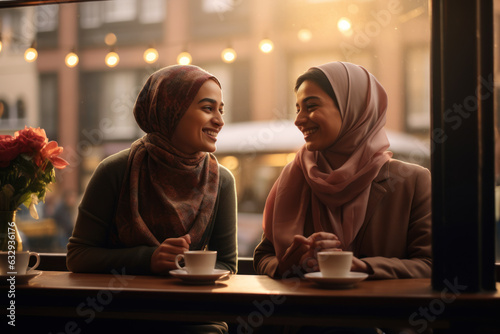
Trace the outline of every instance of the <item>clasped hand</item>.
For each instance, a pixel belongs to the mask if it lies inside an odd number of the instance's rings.
[[[177,269],[175,263],[175,259],[178,254],[182,254],[186,251],[188,251],[191,243],[191,238],[189,234],[183,236],[178,238],[169,238],[164,241],[154,252],[151,259],[151,272],[159,274],[164,274],[168,273],[171,269]]]
[[[290,275],[293,271],[296,275],[298,268],[302,272],[310,272],[319,271],[317,257],[317,253],[321,251],[342,251],[341,246],[342,248],[341,242],[335,234],[326,232],[317,232],[307,237],[307,238],[301,235],[295,235],[292,243],[279,262],[277,272],[279,276]],[[351,268],[352,271],[364,272],[368,272],[368,267],[366,263],[353,256],[353,260]]]

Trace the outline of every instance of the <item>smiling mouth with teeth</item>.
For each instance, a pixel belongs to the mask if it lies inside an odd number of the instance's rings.
[[[316,132],[318,129],[316,128],[314,129],[308,130],[303,132],[304,135],[306,136]]]
[[[204,132],[211,136],[216,137],[217,137],[217,135],[218,133],[214,131],[206,130]]]

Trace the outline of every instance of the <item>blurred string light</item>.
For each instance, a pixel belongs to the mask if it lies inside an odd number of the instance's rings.
[[[0,32],[0,53],[2,51],[3,45],[2,39],[2,35]]]
[[[274,46],[273,42],[269,39],[264,39],[260,41],[259,45],[259,49],[264,53],[269,53],[273,50]]]
[[[297,35],[298,39],[302,42],[307,42],[311,40],[312,38],[312,32],[308,29],[304,28],[299,30]]]
[[[67,67],[72,68],[76,66],[79,62],[79,58],[77,54],[73,51],[75,50],[71,50],[66,56],[65,59],[65,63]]]
[[[220,161],[221,165],[222,165],[233,171],[237,170],[239,167],[239,159],[234,156],[225,156],[227,157],[223,157]]]
[[[105,60],[105,62],[108,67],[114,67],[118,65],[120,59],[118,54],[112,50],[106,55]]]
[[[105,63],[107,66],[112,68],[118,65],[120,58],[119,60],[119,55],[115,52],[113,47],[116,43],[117,42],[117,38],[115,34],[113,33],[107,33],[104,40],[106,44],[107,45],[111,47],[110,51],[105,57]]]
[[[229,47],[222,51],[221,56],[222,60],[227,63],[233,63],[237,56],[235,51],[233,48]]]
[[[159,57],[158,51],[154,48],[153,47],[146,49],[143,55],[144,61],[149,64],[151,64],[157,61]]]
[[[187,65],[191,64],[192,60],[192,57],[189,52],[185,51],[184,51],[180,53],[179,54],[177,57],[177,63],[180,65]]]
[[[351,22],[348,18],[344,17],[343,17],[338,20],[337,25],[338,30],[343,33],[348,33],[350,32],[352,27]]]
[[[25,60],[28,62],[33,62],[37,59],[38,55],[38,53],[36,49],[36,44],[34,41],[31,46],[25,51],[24,56]]]
[[[104,40],[106,44],[106,45],[111,46],[115,45],[117,41],[117,38],[115,34],[113,33],[107,33]]]

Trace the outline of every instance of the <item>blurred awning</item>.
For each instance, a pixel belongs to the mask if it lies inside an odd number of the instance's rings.
[[[304,143],[303,135],[290,120],[273,120],[271,121],[249,122],[226,124],[223,128],[218,137],[217,146],[217,154],[223,154],[269,152],[296,152]],[[429,145],[417,138],[407,134],[386,130],[390,143],[390,150],[396,155],[411,156],[429,159],[430,155],[430,150]]]

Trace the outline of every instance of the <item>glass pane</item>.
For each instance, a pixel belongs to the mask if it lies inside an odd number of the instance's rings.
[[[36,16],[37,32],[48,32],[56,30],[58,25],[58,14],[59,7],[56,5],[49,5],[36,8]]]
[[[295,113],[294,80],[311,66],[338,60],[356,63],[370,70],[385,87],[389,97],[387,126],[391,147],[396,157],[429,167],[429,62],[430,24],[427,0],[399,1],[372,0],[368,1],[335,0],[215,1],[114,0],[105,2],[67,3],[53,7],[37,6],[37,12],[51,15],[46,28],[23,30],[25,26],[38,27],[34,6],[0,10],[2,41],[0,69],[0,100],[4,105],[0,123],[0,134],[11,134],[25,125],[46,128],[50,140],[58,140],[71,166],[57,174],[58,180],[44,204],[40,204],[40,221],[32,221],[25,207],[19,219],[27,220],[24,226],[27,242],[32,250],[61,251],[60,229],[54,209],[70,194],[82,195],[95,168],[102,159],[127,147],[142,134],[132,115],[133,103],[146,78],[154,71],[177,62],[177,56],[183,51],[190,52],[193,63],[213,72],[221,81],[226,108],[225,125],[219,137],[217,159],[235,174],[238,192],[240,256],[250,256],[262,230],[262,211],[268,192],[285,164],[291,160],[304,140],[293,123]],[[38,51],[38,59],[30,63],[24,61],[24,52],[35,39],[44,40]],[[158,51],[159,59],[151,64],[144,61],[144,51],[153,45]],[[236,58],[231,64],[221,60],[221,51],[228,47],[235,49]],[[105,65],[105,55],[113,49],[120,57],[115,67]],[[69,68],[63,59],[72,50],[80,57],[76,66]],[[265,38],[270,39],[275,47],[267,54],[259,50],[259,42]],[[24,118],[20,122],[17,113],[20,98],[23,102]],[[112,32],[117,38],[114,43],[106,44],[105,36]]]
[[[105,5],[101,8],[103,9],[104,19],[105,22],[112,22],[131,21],[135,19],[137,13],[136,0],[122,0],[120,1],[113,1],[102,3]]]
[[[163,21],[165,16],[166,5],[166,1],[162,0],[142,0],[141,3],[140,21],[143,23],[158,23]]]

